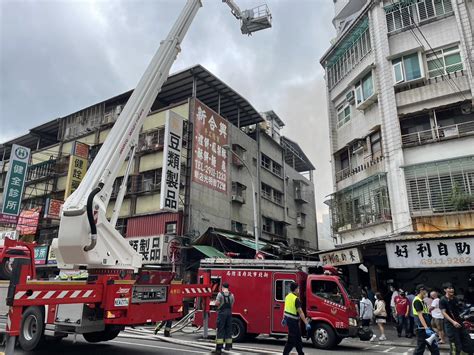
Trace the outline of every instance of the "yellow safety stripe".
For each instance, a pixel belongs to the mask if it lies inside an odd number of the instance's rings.
[[[224,344],[224,339],[217,339],[216,337],[216,344]]]
[[[232,338],[228,339],[225,339],[225,343],[228,344],[232,344]]]

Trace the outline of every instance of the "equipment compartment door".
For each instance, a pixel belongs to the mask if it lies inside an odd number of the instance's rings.
[[[277,272],[273,274],[272,297],[271,304],[272,324],[271,333],[286,333],[288,329],[280,324],[283,318],[284,308],[284,303],[286,295],[290,292],[290,286],[291,282],[296,282],[296,274],[292,273],[279,273]]]

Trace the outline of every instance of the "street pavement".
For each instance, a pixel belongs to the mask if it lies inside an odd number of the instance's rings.
[[[94,344],[87,343],[81,336],[77,336],[76,342],[71,335],[58,344],[48,344],[43,350],[32,352],[26,352],[19,349],[15,350],[15,355],[45,355],[49,354],[86,355],[128,355],[132,354],[143,355],[160,355],[171,354],[176,355],[209,354],[214,346],[213,341],[209,339],[202,339],[202,333],[193,333],[191,328],[186,329],[188,333],[178,332],[174,333],[172,338],[154,337],[150,329],[140,328],[138,329],[128,329],[120,334],[116,339],[107,342]],[[346,354],[394,354],[411,355],[414,350],[414,344],[408,344],[404,341],[397,344],[396,340],[381,342],[364,342],[354,339],[345,339],[335,350],[322,350],[313,348],[309,342],[305,342],[305,354],[313,355]],[[235,344],[235,350],[225,353],[234,355],[245,354],[257,354],[266,355],[281,354],[286,339],[276,339],[264,336],[260,336],[251,342]],[[446,348],[442,350],[442,354],[448,354]]]

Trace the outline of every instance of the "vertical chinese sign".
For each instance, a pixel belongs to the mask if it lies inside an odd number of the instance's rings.
[[[3,203],[2,212],[0,216],[0,222],[12,223],[16,223],[19,214],[24,187],[30,156],[30,149],[28,148],[13,144],[10,159],[9,169],[7,174],[3,198]]]
[[[72,153],[70,157],[67,179],[66,186],[65,195],[64,199],[71,195],[77,188],[82,180],[87,170],[88,157],[89,151],[89,146],[86,144],[78,142],[75,142]]]
[[[228,145],[228,122],[222,117],[203,104],[199,100],[195,99],[193,117],[194,121],[193,142],[193,164],[192,175],[193,181],[209,188],[223,193],[227,193],[227,150],[223,147]]]
[[[160,208],[176,212],[178,211],[179,200],[180,180],[181,155],[182,141],[183,123],[184,119],[179,115],[169,110],[167,111],[163,160],[160,203]]]

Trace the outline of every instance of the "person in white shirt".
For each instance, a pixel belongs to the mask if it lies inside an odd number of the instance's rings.
[[[376,294],[376,301],[374,306],[375,308],[374,312],[373,312],[378,326],[381,334],[379,338],[380,341],[387,340],[384,327],[387,320],[387,313],[386,309],[385,302],[382,295],[378,292]]]
[[[436,331],[440,339],[439,343],[442,344],[444,343],[444,317],[439,307],[440,300],[436,291],[432,291],[430,294],[430,298],[433,299],[429,308],[432,319],[431,324],[432,328]]]
[[[370,325],[371,320],[373,316],[373,307],[372,302],[368,299],[368,295],[366,291],[362,289],[361,296],[362,294],[362,299],[360,300],[359,309],[359,316],[361,320],[361,323],[363,327],[369,327]],[[370,341],[374,341],[376,339],[376,335],[374,333]]]
[[[393,318],[396,320],[396,312],[395,305],[396,307],[395,301],[395,297],[399,296],[399,292],[397,291],[393,285],[390,285],[390,292],[392,292],[390,303],[391,313]]]

